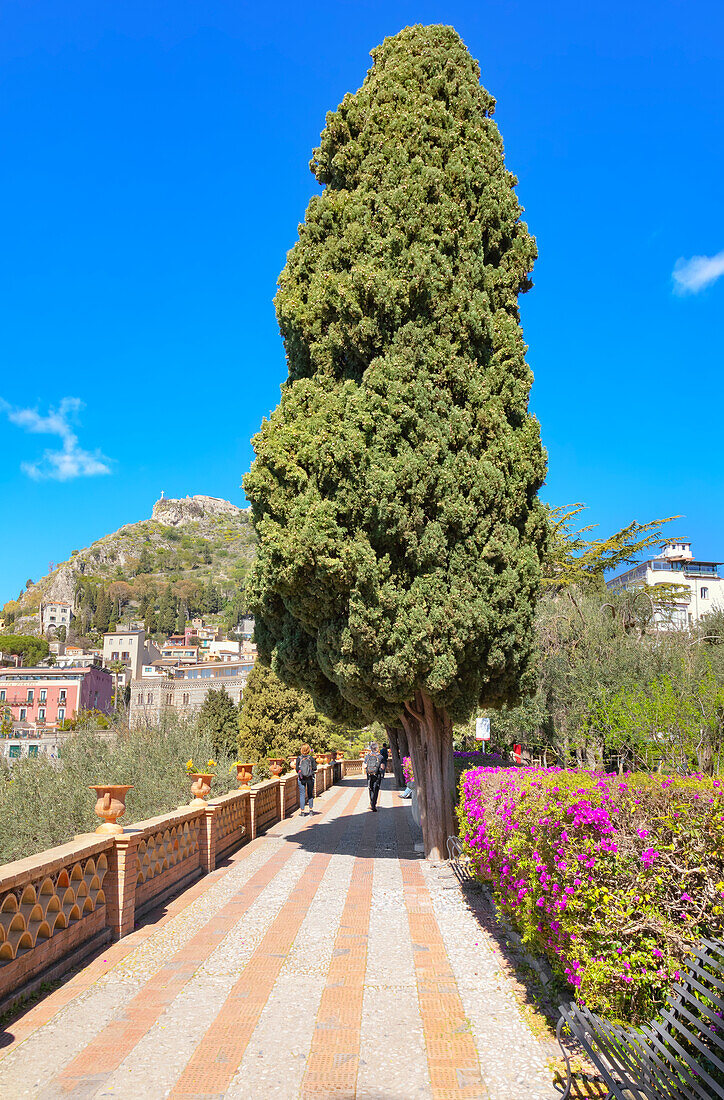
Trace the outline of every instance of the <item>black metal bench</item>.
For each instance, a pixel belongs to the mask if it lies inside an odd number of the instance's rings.
[[[575,1003],[561,1007],[557,1036],[566,1063],[567,1081],[562,1100],[569,1100],[573,1083],[569,1055],[563,1043],[562,1030],[566,1026],[600,1073],[610,1091],[608,1100],[711,1100],[724,1097],[724,943],[705,940],[694,952],[669,994],[660,1019],[640,1028],[615,1026]]]

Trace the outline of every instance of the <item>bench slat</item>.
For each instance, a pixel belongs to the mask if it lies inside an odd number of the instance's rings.
[[[688,1028],[668,1010],[664,1009],[661,1016],[670,1022],[676,1031],[676,1035],[684,1038],[695,1046],[720,1072],[724,1073],[724,1063],[703,1043],[699,1037]],[[677,1009],[685,1015],[696,1024],[701,1023],[680,1004]],[[671,1031],[667,1028],[667,1035],[671,1036]]]
[[[666,1001],[673,1011],[687,1011],[682,1001],[686,1001],[701,1012],[715,1025],[715,1029],[707,1028],[707,1038],[714,1041],[719,1048],[724,1050],[724,1036],[720,1033],[724,1025],[724,1020],[716,1014],[715,1010],[698,999],[687,989],[681,989],[679,1002]],[[701,1026],[705,1025],[705,1021],[699,1017],[694,1021]]]
[[[666,1044],[674,1049],[679,1056],[698,1078],[706,1081],[709,1086],[714,1089],[714,1093],[699,1092],[698,1095],[704,1100],[711,1100],[711,1097],[718,1097],[724,1099],[724,1091],[693,1057],[689,1052],[678,1043],[676,1038],[669,1030],[663,1033],[654,1028],[657,1026],[653,1023],[650,1027],[650,1033],[652,1041],[656,1041],[656,1032],[663,1037]],[[701,1047],[702,1051],[707,1054],[706,1049]],[[661,1044],[656,1043],[662,1050]],[[683,1030],[677,1026],[678,1031]]]

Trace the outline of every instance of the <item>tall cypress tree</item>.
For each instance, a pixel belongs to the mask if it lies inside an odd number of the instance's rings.
[[[110,597],[105,588],[101,588],[98,594],[96,608],[93,621],[95,629],[102,633],[108,631],[112,613],[112,605]]]
[[[286,683],[309,690],[320,713],[359,725],[375,718],[407,732],[418,787],[426,851],[439,859],[455,826],[453,804],[452,721],[466,719],[478,704],[493,707],[514,701],[529,686],[533,615],[545,535],[545,516],[536,496],[546,471],[538,424],[527,411],[531,380],[519,318],[518,295],[529,288],[536,247],[523,221],[493,115],[495,101],[479,83],[479,68],[452,27],[415,25],[378,46],[363,86],[331,113],[310,167],[324,191],[313,197],[280,280],[276,306],[289,369],[280,404],[255,439],[256,462],[244,481],[261,547],[250,589],[260,655]]]

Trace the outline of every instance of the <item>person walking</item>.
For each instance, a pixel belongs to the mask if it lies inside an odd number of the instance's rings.
[[[316,760],[308,744],[303,744],[297,757],[295,766],[298,780],[299,801],[301,816],[307,816],[313,814],[313,807],[315,783],[315,777],[317,769]]]
[[[365,767],[368,783],[370,802],[370,806],[373,812],[377,812],[377,801],[380,788],[385,771],[385,762],[376,742],[371,742],[369,746],[369,750],[365,758]]]

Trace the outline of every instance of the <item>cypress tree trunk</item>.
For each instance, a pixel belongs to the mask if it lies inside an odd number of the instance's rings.
[[[407,735],[417,792],[426,858],[444,861],[447,857],[447,838],[457,833],[453,799],[454,781],[454,768],[452,722],[448,713],[437,707],[425,692],[416,692],[416,707],[406,703],[406,712],[401,719]]]
[[[392,726],[385,726],[390,746],[393,770],[398,787],[404,787],[405,783],[402,767],[402,753],[400,749],[400,737],[405,731]]]

